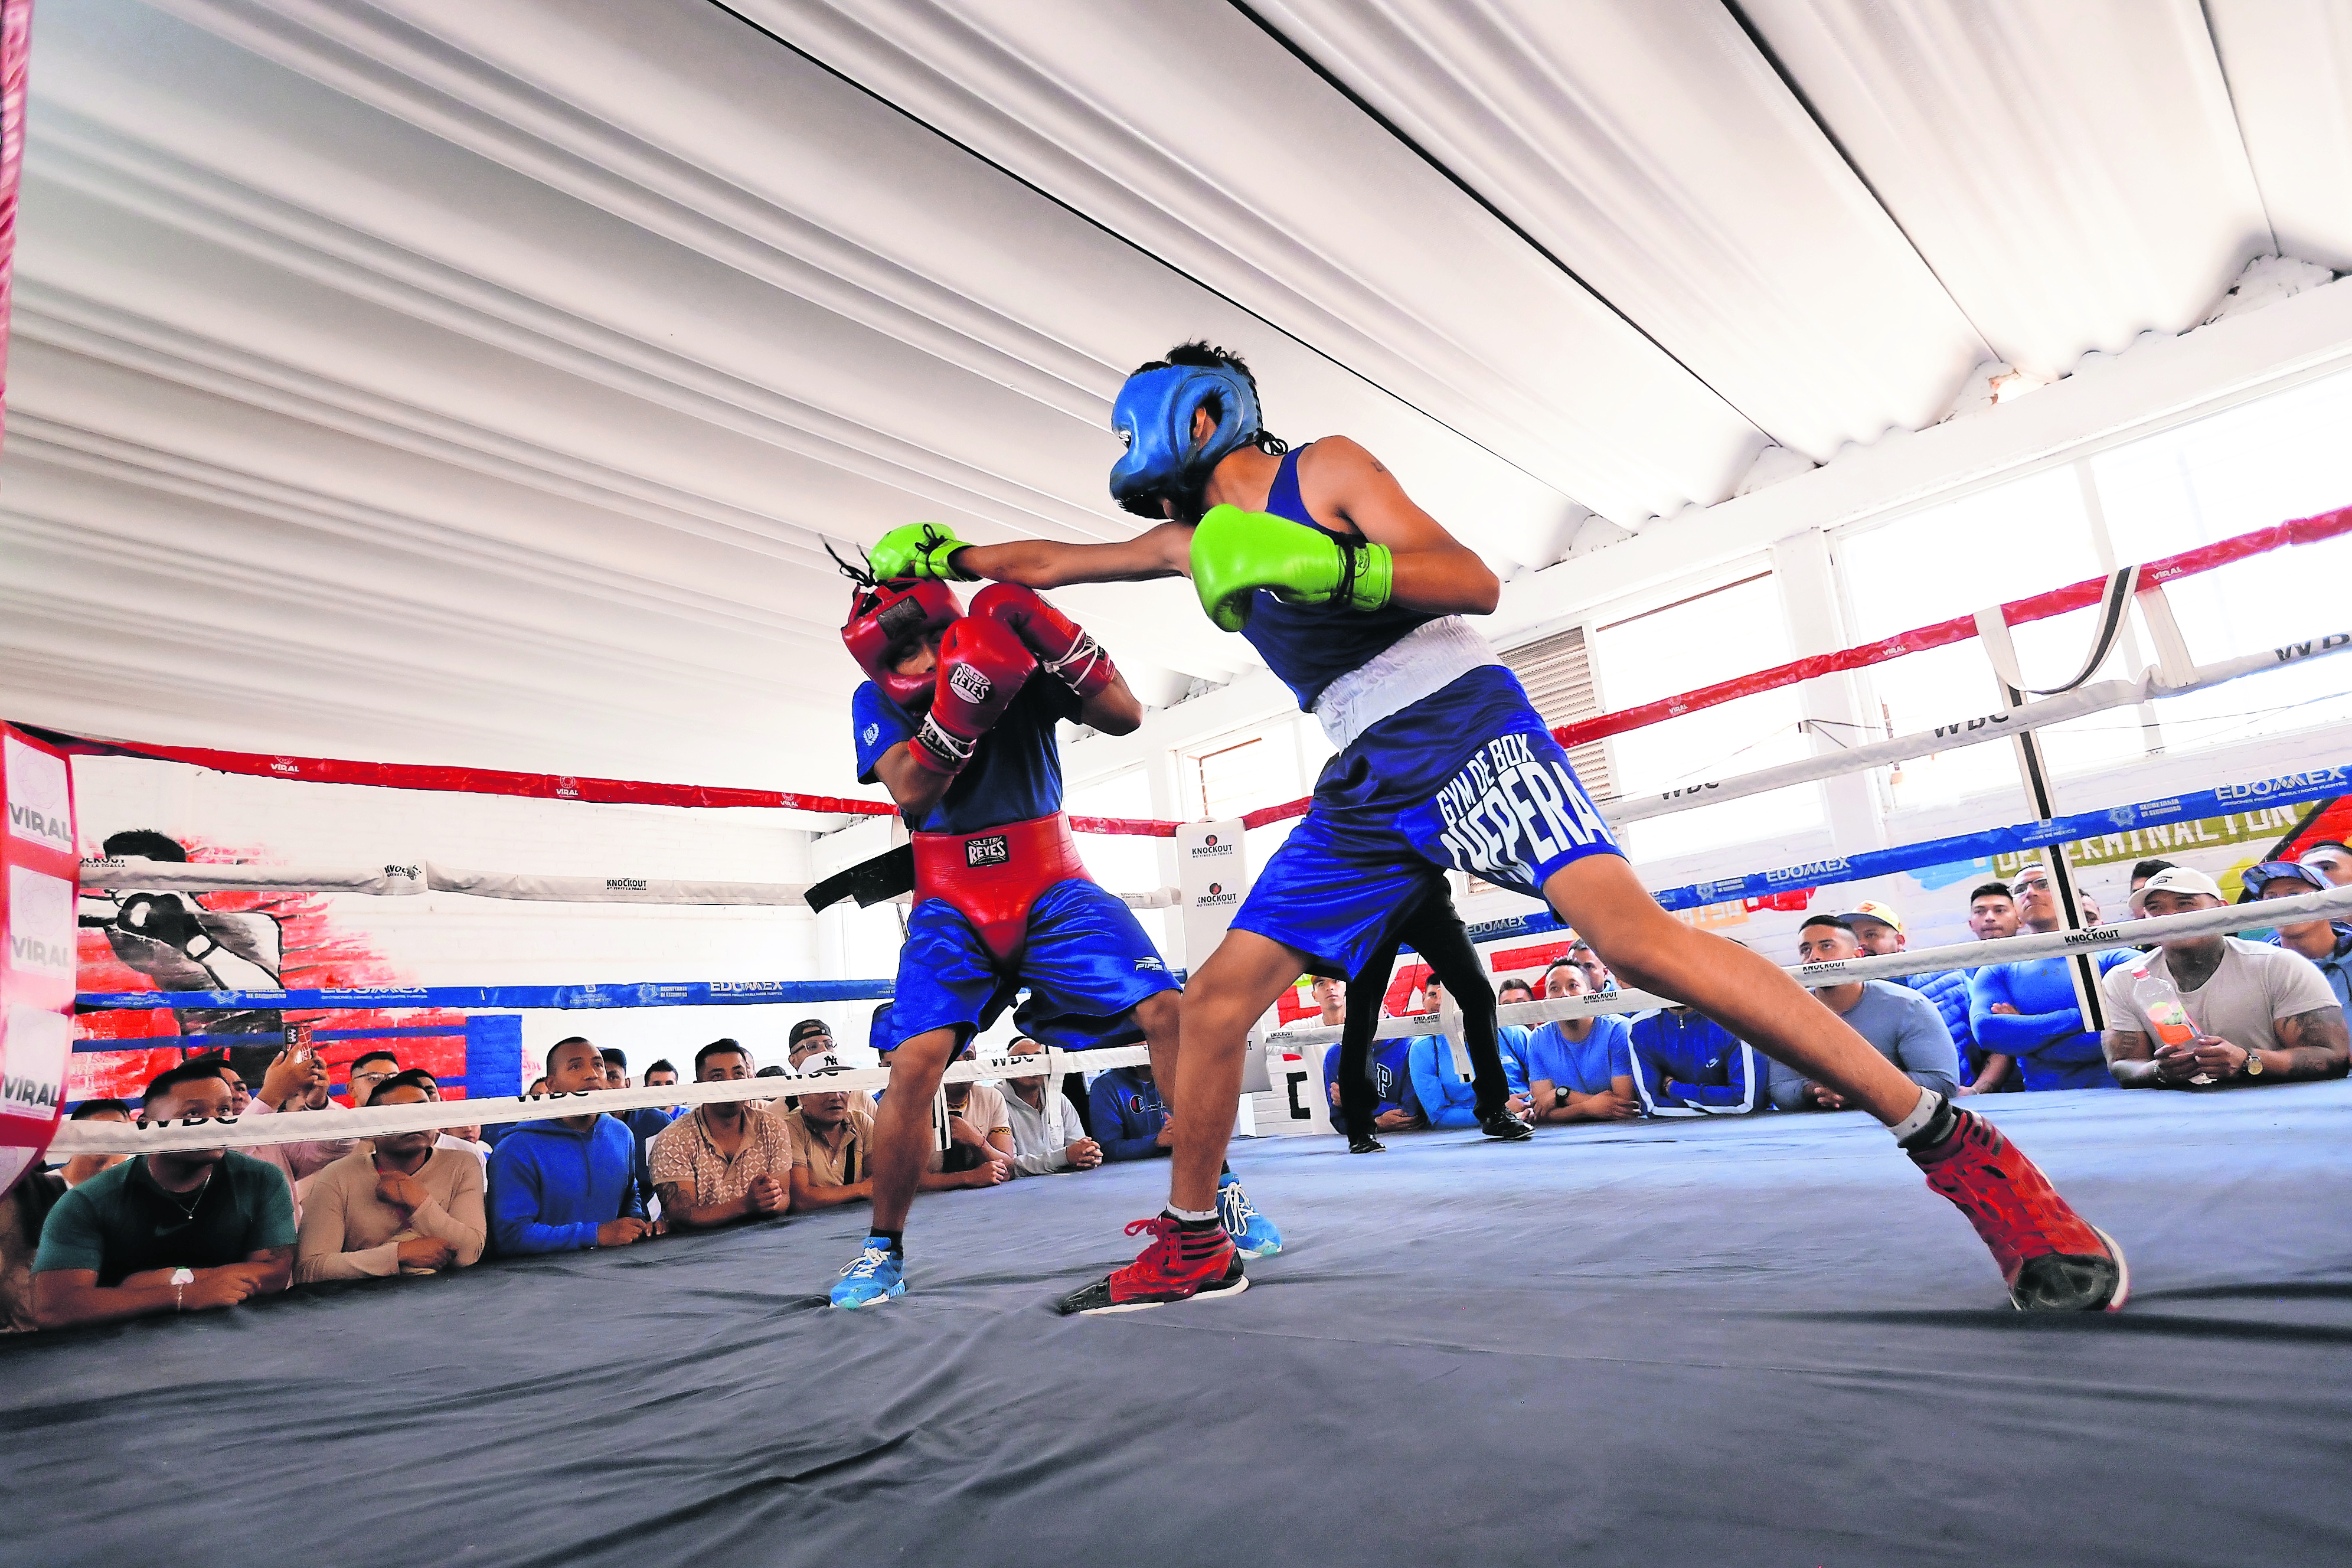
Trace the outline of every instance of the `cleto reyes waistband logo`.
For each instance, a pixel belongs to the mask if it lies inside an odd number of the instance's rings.
[[[965,845],[968,868],[1010,864],[1009,839],[1003,834],[967,839]]]

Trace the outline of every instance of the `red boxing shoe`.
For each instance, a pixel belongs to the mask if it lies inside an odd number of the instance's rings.
[[[2013,1306],[2021,1310],[2120,1310],[2128,1298],[2129,1276],[2123,1251],[2109,1236],[2080,1218],[2034,1163],[1980,1116],[1952,1107],[1958,1124],[1950,1136],[1930,1148],[1911,1152],[1931,1188],[1949,1199],[1964,1213],[1993,1255],[2009,1288]]]
[[[1249,1287],[1240,1257],[1220,1224],[1187,1230],[1175,1219],[1163,1215],[1130,1224],[1125,1228],[1129,1237],[1150,1230],[1154,1239],[1134,1262],[1062,1299],[1056,1306],[1063,1315],[1095,1315],[1146,1310],[1196,1297],[1205,1299],[1237,1296]]]

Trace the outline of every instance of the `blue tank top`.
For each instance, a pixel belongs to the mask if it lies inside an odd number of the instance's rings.
[[[1370,661],[1418,626],[1442,617],[1393,605],[1365,613],[1338,605],[1290,604],[1268,589],[1255,594],[1251,613],[1242,633],[1297,697],[1302,710],[1310,710],[1329,682]],[[1297,472],[1305,447],[1284,455],[1264,510],[1346,544],[1360,542],[1317,524],[1303,501]]]

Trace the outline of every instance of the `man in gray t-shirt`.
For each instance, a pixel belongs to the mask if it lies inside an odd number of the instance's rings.
[[[1814,994],[1916,1084],[1948,1096],[1957,1092],[1958,1068],[1957,1048],[1936,1005],[1923,994],[1886,981],[1855,981],[1814,988]],[[1852,925],[1840,916],[1824,914],[1810,917],[1800,931],[1800,960],[1807,964],[1863,955]],[[1767,1092],[1778,1110],[1844,1110],[1843,1099],[1826,1086],[1810,1081],[1776,1061]]]
[[[2103,982],[2110,1019],[2103,1044],[2111,1072],[2125,1088],[2200,1088],[2344,1076],[2352,1055],[2344,1012],[2322,972],[2306,957],[2285,948],[2214,933],[2165,942],[2143,960],[2110,970]],[[2176,866],[2151,878],[2132,899],[2133,914],[2156,917],[2223,906],[2219,887],[2201,872]],[[2149,1005],[2177,997],[2189,1032],[2189,1038],[2168,1043],[2161,1032],[2168,1022],[2177,1032],[2182,1021],[2150,1016]]]

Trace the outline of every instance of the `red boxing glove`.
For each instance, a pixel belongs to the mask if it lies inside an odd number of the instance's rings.
[[[1083,701],[1101,693],[1118,675],[1111,660],[1093,637],[1034,591],[1019,584],[998,583],[982,589],[971,602],[969,613],[975,617],[992,617],[1012,627],[1046,671],[1063,681]]]
[[[919,765],[940,774],[954,776],[971,761],[979,740],[1000,720],[1036,667],[1036,659],[1010,626],[996,619],[966,616],[950,626],[940,644],[934,698],[919,732],[908,743],[909,754]]]

